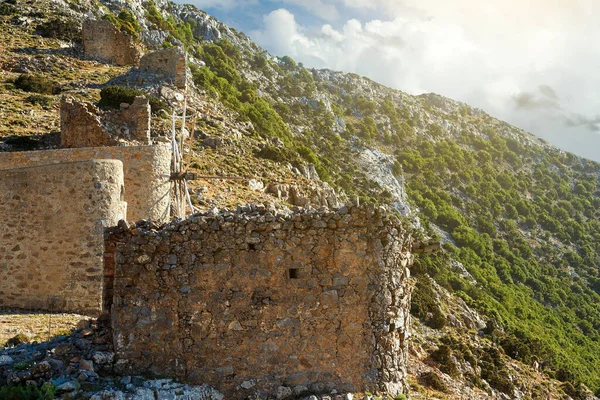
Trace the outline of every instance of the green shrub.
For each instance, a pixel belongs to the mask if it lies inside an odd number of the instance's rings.
[[[134,36],[142,30],[135,16],[131,11],[127,10],[123,10],[118,14],[117,18],[121,24],[121,29],[125,29],[129,33]]]
[[[18,362],[13,365],[13,369],[16,371],[24,371],[30,368],[33,364],[33,362],[31,361],[20,361],[22,362]]]
[[[53,97],[37,94],[33,95],[31,95],[26,98],[25,102],[35,105],[39,105],[46,109],[51,107],[53,105],[54,101]]]
[[[372,117],[368,116],[362,120],[361,125],[361,137],[362,137],[368,140],[377,137],[378,133],[377,127],[376,123]]]
[[[37,33],[44,37],[68,41],[81,41],[81,25],[75,20],[67,16],[60,16],[44,22],[37,27]]]
[[[5,2],[4,3],[0,3],[0,15],[4,16],[8,16],[14,14],[18,13],[17,12],[16,8],[12,5],[9,4]]]
[[[136,97],[141,96],[148,98],[151,108],[152,113],[156,114],[161,110],[169,111],[169,106],[163,101],[153,96],[149,96],[143,91],[137,89],[121,86],[107,86],[101,90],[100,94],[101,98],[97,105],[103,108],[108,108],[119,109],[121,103],[125,103],[132,104]]]
[[[15,87],[22,90],[26,92],[32,92],[44,94],[54,94],[58,92],[53,82],[41,75],[35,74],[21,74],[14,82]]]
[[[56,389],[54,385],[46,383],[40,388],[30,386],[12,385],[5,386],[0,388],[0,399],[5,400],[51,400],[55,398],[56,394]]]
[[[259,70],[263,70],[263,71],[267,69],[268,62],[266,58],[263,55],[259,54],[255,54],[255,55],[252,61],[252,67]]]
[[[132,36],[137,38],[141,28],[135,17],[135,15],[128,10],[122,10],[117,16],[110,14],[105,14],[102,18],[109,21],[118,29],[123,32],[125,32]]]
[[[305,146],[300,146],[296,148],[296,150],[301,157],[307,161],[315,165],[315,166],[321,163],[319,159],[313,151],[309,147]]]
[[[442,344],[438,349],[431,354],[432,359],[440,364],[440,370],[445,373],[453,377],[458,377],[460,373],[458,367],[455,362],[452,356],[453,354],[452,349],[447,344]]]
[[[22,333],[20,333],[9,339],[6,343],[7,346],[17,346],[24,343],[28,343],[30,340],[28,336]]]
[[[260,158],[267,159],[280,163],[290,163],[296,160],[296,157],[287,149],[282,147],[270,146],[266,146],[256,153],[256,156]]]
[[[448,389],[446,385],[442,379],[437,373],[432,371],[421,374],[420,379],[424,385],[430,387],[435,390],[442,392],[446,392]]]
[[[245,119],[251,121],[256,132],[264,138],[278,137],[288,146],[291,141],[291,135],[288,127],[270,103],[256,95],[255,87],[252,83],[241,77],[236,68],[241,57],[238,50],[228,41],[223,40],[218,44],[205,44],[199,51],[199,55],[206,63],[207,67],[191,67],[193,79],[195,84],[210,93],[217,93],[222,103],[239,113]]]
[[[169,32],[169,37],[168,41],[171,42],[170,38],[175,38],[181,42],[187,50],[193,45],[194,38],[193,32],[195,21],[191,21],[184,23],[177,23],[173,16],[169,16],[166,20],[162,15],[153,0],[151,0],[145,3],[146,13],[146,18],[158,29]]]
[[[297,65],[296,63],[291,57],[287,56],[282,56],[284,57],[280,58],[280,63],[281,67],[285,69],[292,70],[296,69]]]
[[[515,388],[510,376],[510,373],[507,368],[500,350],[494,347],[490,347],[483,350],[485,351],[480,355],[481,377],[487,381],[492,387],[506,394],[511,395],[514,391]]]
[[[411,313],[424,321],[426,324],[435,329],[440,329],[444,327],[446,323],[446,319],[436,299],[436,295],[432,284],[427,276],[420,276],[418,280],[412,295],[411,306]]]
[[[162,30],[166,30],[167,26],[166,27],[166,22],[164,18],[158,9],[154,1],[151,0],[146,3],[146,18],[153,24],[158,28]]]

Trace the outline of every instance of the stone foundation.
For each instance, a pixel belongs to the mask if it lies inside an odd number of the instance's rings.
[[[394,395],[406,390],[406,366],[410,292],[408,267],[412,260],[406,233],[398,219],[373,208],[343,208],[336,212],[300,212],[289,215],[274,214],[261,207],[249,206],[236,212],[192,216],[187,220],[160,228],[153,224],[141,222],[136,226],[115,228],[108,234],[106,247],[114,252],[106,256],[115,264],[114,295],[112,309],[114,343],[118,358],[117,369],[123,374],[146,374],[171,377],[192,383],[206,383],[216,387],[232,399],[242,399],[256,391],[274,395],[277,391],[303,393],[372,391]]]

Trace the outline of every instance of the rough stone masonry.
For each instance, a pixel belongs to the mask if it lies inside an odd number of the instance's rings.
[[[60,111],[61,121],[61,147],[68,148],[73,148],[127,145],[131,144],[150,145],[150,137],[151,109],[148,99],[142,96],[137,96],[132,104],[122,103],[119,110],[113,110],[101,111],[92,103],[80,101],[71,97],[62,98]]]
[[[246,206],[234,211],[214,211],[160,227],[150,222],[140,222],[135,225],[122,224],[108,232],[106,246],[116,266],[112,310],[114,343],[117,356],[116,369],[124,374],[146,374],[176,378],[191,383],[206,383],[216,387],[229,398],[240,399],[257,392],[284,398],[319,393],[368,391],[395,394],[405,391],[410,292],[409,267],[412,260],[408,235],[398,219],[381,210],[367,207],[342,208],[336,211],[297,210],[293,213],[281,214],[261,206]]]
[[[142,54],[142,50],[140,46],[132,36],[124,32],[122,32],[109,21],[104,19],[98,20],[86,20],[83,22],[82,41],[85,57],[91,59],[95,59],[101,62],[108,63],[112,63],[120,66],[129,65],[138,65]]]
[[[5,170],[0,170],[0,214],[2,218],[0,225],[0,307],[55,310],[93,314],[99,310],[102,302],[104,274],[103,267],[104,244],[103,237],[104,228],[113,226],[126,215],[126,204],[123,197],[124,183],[122,162],[115,160],[89,160],[83,161]]]

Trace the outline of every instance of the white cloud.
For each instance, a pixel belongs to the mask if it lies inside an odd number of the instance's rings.
[[[328,24],[320,26],[300,26],[290,12],[284,9],[274,11],[264,17],[264,27],[250,35],[274,54],[291,56],[309,66],[322,67],[358,73],[390,86],[413,93],[435,92],[472,104],[580,154],[600,159],[600,150],[576,143],[600,141],[592,126],[578,121],[596,121],[596,110],[600,110],[600,97],[594,88],[600,86],[600,76],[596,73],[600,60],[600,49],[595,45],[600,37],[600,28],[594,16],[600,15],[600,3],[593,0],[531,0],[526,2],[491,0],[474,4],[472,0],[457,0],[450,2],[443,0],[318,0],[307,3],[306,9],[316,10],[326,4],[343,11],[342,15],[356,15],[357,10],[386,15],[385,19],[362,22],[356,19],[349,19],[335,28]],[[534,103],[548,101],[539,87],[550,88],[556,96],[552,103],[555,107],[516,107],[516,97],[526,101],[528,94],[534,94]],[[299,0],[286,0],[297,5]]]

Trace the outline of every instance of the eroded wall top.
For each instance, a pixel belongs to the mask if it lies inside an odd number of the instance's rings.
[[[128,204],[128,211],[126,219],[134,221],[144,219],[151,219],[159,221],[167,221],[170,216],[170,173],[171,153],[169,144],[161,144],[150,146],[124,146],[64,149],[22,152],[0,152],[0,170],[22,167],[37,166],[48,164],[55,164],[96,159],[112,159],[119,160],[123,163],[125,186],[125,200]]]
[[[151,112],[149,100],[142,96],[135,98],[132,104],[122,103],[119,110],[100,110],[93,104],[68,97],[62,98],[60,111],[61,123],[61,147],[87,147],[110,146],[138,144],[145,145],[150,144],[150,134]]]

